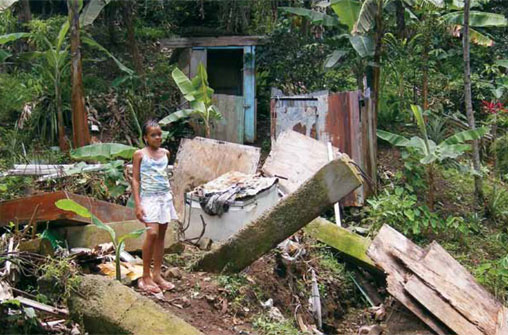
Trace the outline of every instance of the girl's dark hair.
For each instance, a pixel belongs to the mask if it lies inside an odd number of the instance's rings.
[[[144,140],[144,136],[146,136],[148,132],[148,128],[153,127],[160,127],[160,126],[157,121],[156,121],[152,119],[148,119],[144,124],[142,128],[142,132],[143,142]]]

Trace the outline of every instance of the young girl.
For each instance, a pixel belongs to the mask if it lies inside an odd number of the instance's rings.
[[[135,151],[133,158],[133,173],[132,186],[135,204],[136,217],[145,224],[148,228],[142,250],[143,266],[143,277],[138,280],[138,288],[151,293],[157,293],[174,288],[172,284],[164,280],[161,275],[161,267],[164,250],[164,240],[167,227],[169,222],[178,218],[173,204],[171,191],[166,169],[168,164],[169,151],[160,147],[162,142],[162,131],[157,122],[150,120],[144,124],[142,131],[145,148]],[[149,273],[152,257],[154,263],[153,274]]]

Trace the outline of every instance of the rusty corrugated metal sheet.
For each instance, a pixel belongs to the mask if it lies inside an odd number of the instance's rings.
[[[374,181],[376,177],[375,156],[376,139],[375,128],[373,121],[371,103],[370,99],[366,99],[361,103],[362,96],[360,91],[351,91],[338,93],[318,92],[301,96],[279,97],[273,98],[271,102],[271,131],[272,139],[276,139],[278,135],[285,130],[291,129],[324,142],[330,142],[342,152],[347,153]],[[361,187],[343,200],[343,206],[363,206],[368,191],[371,191],[366,187]]]

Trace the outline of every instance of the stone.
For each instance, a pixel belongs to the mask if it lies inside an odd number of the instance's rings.
[[[181,270],[177,267],[172,267],[168,269],[167,269],[165,273],[164,274],[166,278],[182,279],[182,274]]]
[[[134,335],[157,334],[186,335],[203,335],[200,331],[149,299],[139,294],[115,280],[96,275],[86,275],[82,277],[78,290],[80,294],[74,294],[69,298],[68,303],[71,318],[75,321],[82,324],[87,332],[91,335],[98,334],[130,334]]]

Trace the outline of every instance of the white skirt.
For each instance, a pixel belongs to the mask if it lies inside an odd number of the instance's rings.
[[[145,214],[143,218],[144,222],[149,223],[156,223],[165,224],[173,220],[179,220],[172,200],[171,192],[166,194],[159,195],[143,196],[141,199],[141,205],[143,209]]]

